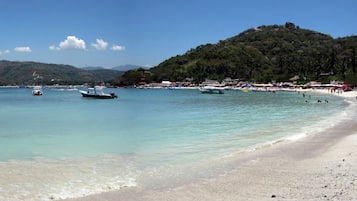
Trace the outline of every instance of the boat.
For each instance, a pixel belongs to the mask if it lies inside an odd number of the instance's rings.
[[[104,93],[103,91],[104,87],[100,86],[96,86],[92,88],[88,88],[88,90],[87,91],[81,90],[78,91],[82,94],[82,97],[90,98],[101,99],[113,99],[119,97],[113,92],[109,93]]]
[[[224,94],[224,89],[222,88],[217,87],[213,86],[205,86],[198,89],[202,92],[200,93],[207,94]]]
[[[42,86],[34,86],[32,92],[33,95],[36,96],[42,96],[43,95]]]

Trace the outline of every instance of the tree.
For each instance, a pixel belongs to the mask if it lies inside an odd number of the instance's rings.
[[[273,79],[280,82],[288,81],[292,77],[298,75],[302,78],[300,82],[307,82],[311,80],[322,81],[328,81],[331,79],[344,79],[351,74],[356,74],[357,70],[356,56],[357,42],[357,36],[346,37],[335,39],[328,35],[301,28],[295,25],[287,24],[289,26],[280,25],[262,26],[247,30],[235,36],[225,40],[221,40],[215,44],[205,44],[191,49],[182,55],[177,55],[166,60],[150,70],[152,74],[151,78],[157,82],[169,79],[172,81],[182,81],[187,77],[193,78],[196,83],[200,83],[207,78],[221,80],[227,77],[240,80],[269,82]]]

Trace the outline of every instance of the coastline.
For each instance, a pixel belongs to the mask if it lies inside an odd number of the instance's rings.
[[[335,126],[331,129],[315,135],[302,138],[296,141],[288,141],[270,146],[240,155],[234,157],[233,163],[234,168],[228,172],[211,179],[196,181],[185,185],[162,189],[144,189],[139,186],[101,194],[66,200],[71,201],[82,201],[127,200],[215,200],[276,200],[355,200],[357,196],[357,160],[357,120],[350,119]],[[304,92],[321,93],[337,95],[346,98],[350,98],[356,101],[357,91],[345,92],[341,94],[337,94],[331,93],[326,90],[304,90]]]

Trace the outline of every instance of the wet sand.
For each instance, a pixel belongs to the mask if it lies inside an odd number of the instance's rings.
[[[172,201],[176,200],[185,201],[207,201],[252,200],[250,201],[273,200],[352,200],[357,200],[357,120],[350,119],[340,124],[327,131],[312,136],[308,136],[297,141],[289,141],[280,143],[248,153],[235,156],[234,162],[234,168],[230,171],[210,179],[194,181],[186,185],[169,188],[159,189],[150,189],[138,187],[129,188],[118,191],[89,196],[75,199],[67,199],[74,201],[103,201],[118,200],[129,201],[133,200],[141,201],[145,200],[152,201]]]

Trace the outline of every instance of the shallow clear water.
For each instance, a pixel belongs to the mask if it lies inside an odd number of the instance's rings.
[[[332,125],[329,118],[342,119],[347,115],[344,111],[350,106],[342,99],[331,96],[308,95],[304,98],[301,94],[290,92],[276,92],[278,93],[227,91],[224,95],[202,94],[197,90],[137,89],[111,89],[119,95],[119,99],[107,100],[95,100],[82,98],[78,91],[45,89],[43,97],[32,96],[31,89],[0,89],[0,200],[46,200],[62,198],[75,197],[133,186],[154,185],[161,182],[163,177],[178,178],[186,174],[183,167],[200,167],[208,161],[221,158],[257,147],[263,144],[270,143],[282,138],[293,139],[306,135],[313,134]],[[317,99],[328,99],[329,103],[317,103]],[[304,103],[307,99],[311,103]]]

